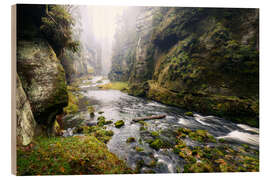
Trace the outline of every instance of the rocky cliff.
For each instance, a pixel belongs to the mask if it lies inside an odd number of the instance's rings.
[[[257,9],[234,9],[212,8],[168,8],[164,7],[155,9],[147,8],[140,12],[137,18],[137,30],[136,51],[134,57],[133,65],[130,69],[131,72],[128,78],[130,85],[129,93],[135,95],[144,96],[168,104],[173,105],[207,114],[212,114],[227,118],[237,122],[258,126],[259,68],[259,43],[258,45],[259,33],[258,25],[259,19],[259,13]]]
[[[36,38],[31,40],[19,40],[17,44],[17,71],[21,79],[23,87],[27,95],[29,101],[31,105],[32,111],[34,115],[37,122],[41,124],[47,125],[51,124],[54,119],[56,114],[61,113],[62,108],[66,106],[68,99],[66,90],[66,86],[65,73],[63,68],[60,62],[57,58],[53,50],[48,43],[44,39],[40,38]]]
[[[130,7],[132,8],[127,8],[123,13],[123,14],[119,19],[117,28],[115,36],[115,42],[113,46],[112,61],[112,65],[110,73],[108,75],[109,79],[115,81],[127,81],[131,75],[132,68],[133,66],[133,62],[135,61],[135,57],[136,49],[138,38],[136,31],[136,20],[142,8],[138,7]]]
[[[17,72],[22,84],[22,89],[18,80],[17,83],[17,122],[18,126],[17,131],[18,134],[23,133],[22,136],[27,136],[28,137],[23,144],[28,144],[33,134],[33,130],[36,120],[38,127],[44,127],[45,130],[50,130],[55,120],[56,115],[62,112],[63,107],[67,106],[68,98],[66,88],[65,72],[60,62],[51,46],[41,33],[39,29],[39,25],[40,19],[36,16],[31,16],[31,12],[38,11],[37,15],[41,14],[43,6],[37,6],[31,7],[29,4],[28,6],[20,5],[17,9],[17,33]],[[29,132],[26,132],[25,128],[29,128]],[[28,101],[31,106],[28,107]],[[26,112],[28,116],[25,116]],[[32,118],[34,117],[35,121]]]

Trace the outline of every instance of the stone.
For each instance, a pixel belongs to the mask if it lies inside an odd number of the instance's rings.
[[[115,123],[114,124],[116,128],[122,128],[120,127],[124,126],[124,124],[125,124],[123,120],[120,120]]]
[[[35,132],[36,122],[32,113],[30,104],[22,87],[22,85],[19,77],[17,74],[16,79],[16,126],[17,144],[20,145],[28,145],[32,140],[34,136]]]
[[[62,112],[63,107],[67,106],[68,101],[66,80],[65,77],[65,72],[60,62],[55,53],[51,47],[46,40],[40,37],[33,37],[29,39],[18,39],[17,44],[17,72],[21,80],[23,88],[28,98],[34,117],[38,124],[44,125],[48,127],[52,127],[55,119],[56,115]]]

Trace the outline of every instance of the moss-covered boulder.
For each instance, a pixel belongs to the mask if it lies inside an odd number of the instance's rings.
[[[193,116],[193,113],[191,112],[185,112],[185,115],[188,116]]]
[[[154,141],[150,143],[150,147],[156,150],[159,150],[161,147],[162,149],[162,147],[164,144],[162,140],[161,139],[158,139],[154,140]]]
[[[67,88],[64,70],[60,62],[55,53],[51,47],[46,40],[40,37],[33,37],[30,39],[18,39],[17,44],[17,72],[21,79],[22,85],[30,103],[35,119],[38,124],[42,124],[48,127],[52,127],[56,115],[62,112],[63,107],[67,106],[68,101]]]
[[[94,111],[95,113],[95,110],[93,106],[89,106],[87,109],[90,115],[90,117],[94,117],[95,115]]]
[[[131,143],[136,141],[137,140],[133,137],[129,137],[126,141],[127,143]]]
[[[123,120],[120,120],[114,123],[114,124],[116,128],[121,128],[123,125],[124,127],[124,123],[125,124]]]

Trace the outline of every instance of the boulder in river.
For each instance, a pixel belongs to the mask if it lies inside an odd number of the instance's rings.
[[[120,120],[115,123],[114,124],[116,128],[122,128],[120,127],[124,126],[124,124],[125,124],[123,120]]]

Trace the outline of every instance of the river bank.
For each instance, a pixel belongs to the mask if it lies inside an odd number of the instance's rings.
[[[105,89],[99,88],[99,86],[111,83],[102,77],[93,77],[93,80],[85,80],[83,85],[80,85],[82,96],[90,101],[88,105],[95,109],[95,116],[91,116],[87,109],[81,110],[77,115],[64,122],[74,122],[79,117],[83,120],[81,125],[86,126],[97,126],[102,118],[113,123],[102,126],[105,129],[113,132],[113,136],[108,140],[107,145],[108,149],[122,159],[126,161],[127,165],[138,173],[145,173],[149,172],[156,173],[162,173],[206,171],[240,171],[240,170],[235,168],[229,169],[202,169],[198,170],[199,167],[193,169],[190,167],[195,167],[197,162],[205,161],[207,158],[202,160],[196,155],[192,155],[192,151],[198,148],[202,148],[200,152],[211,154],[216,157],[212,160],[208,159],[208,166],[215,166],[219,167],[218,159],[223,159],[227,156],[229,152],[234,153],[236,157],[246,158],[251,157],[253,162],[258,162],[259,130],[243,124],[236,124],[227,120],[213,116],[204,116],[195,112],[189,115],[182,109],[162,104],[154,101],[132,96],[117,90]],[[137,123],[132,122],[132,118],[164,114],[166,114],[166,119],[143,121]],[[197,157],[196,160],[188,161],[183,157],[183,154],[179,155],[179,151],[174,148],[179,146],[179,141],[184,142],[185,146],[181,145],[182,151],[186,152],[188,157]],[[213,136],[214,142],[209,141],[203,137],[197,136],[196,133],[202,130],[205,135]],[[227,166],[238,167],[236,160],[228,159],[224,161]],[[189,132],[179,138],[179,129],[186,128]],[[241,169],[241,171],[258,171],[258,166],[254,165],[251,169],[247,168]],[[124,124],[121,128],[116,128],[115,123],[119,120],[123,120]],[[128,139],[134,139],[132,143],[127,143]],[[222,152],[216,150],[223,147]],[[218,151],[220,155],[214,153]],[[242,165],[246,163],[244,159]],[[190,166],[189,169],[184,166]]]
[[[76,151],[80,152],[85,151],[80,146],[86,137],[89,141],[85,148],[92,149],[91,152],[86,151],[85,156],[77,155],[81,163],[75,174],[79,171],[84,174],[99,173],[170,173],[193,172],[224,172],[247,171],[259,171],[259,130],[242,124],[236,124],[227,120],[213,116],[203,116],[195,112],[187,112],[181,109],[169,106],[153,101],[142,98],[130,96],[118,90],[104,89],[100,88],[110,83],[106,78],[100,77],[94,77],[89,79],[81,80],[77,88],[68,88],[78,99],[78,108],[76,112],[69,113],[63,117],[63,127],[66,131],[65,137],[53,138],[49,138],[30,145],[29,150],[21,149],[18,152],[22,158],[18,162],[20,166],[29,161],[33,155],[46,154],[45,146],[59,147],[50,150],[49,160],[52,154],[60,162],[73,158],[72,153],[58,157],[56,156],[68,150],[69,152]],[[87,167],[95,162],[90,161],[85,164],[89,155],[97,156],[97,162],[101,159],[100,163],[110,164],[117,169],[102,167],[96,167],[100,170],[92,171],[87,171]],[[137,117],[165,114],[165,118],[156,120],[140,121],[136,123],[131,120]],[[59,174],[71,174],[69,170],[71,161],[68,160],[65,167],[61,167],[54,173]],[[50,172],[44,171],[39,171],[38,174],[50,174]],[[121,126],[116,125],[119,120],[123,120]],[[73,144],[71,150],[66,142]],[[103,155],[94,154],[95,150]],[[41,164],[38,169],[45,168]],[[22,175],[27,173],[22,170]],[[67,130],[72,132],[69,135]],[[112,158],[105,158],[108,156]]]

